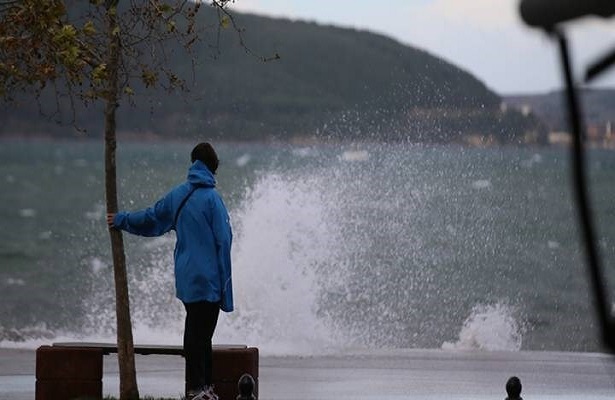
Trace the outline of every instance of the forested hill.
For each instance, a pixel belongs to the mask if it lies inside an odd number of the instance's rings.
[[[205,36],[198,46],[198,62],[195,66],[189,57],[173,56],[174,67],[187,78],[189,92],[175,94],[149,91],[150,97],[135,96],[133,106],[124,101],[118,111],[120,138],[125,132],[153,134],[162,137],[183,138],[203,137],[250,140],[274,139],[285,140],[332,138],[337,139],[370,139],[442,142],[460,141],[469,135],[480,136],[498,142],[541,141],[545,133],[543,126],[533,115],[525,116],[516,111],[501,109],[501,98],[470,74],[424,51],[404,45],[384,36],[368,32],[304,22],[235,13],[236,24],[243,28],[244,46],[240,45],[237,33],[230,27],[222,32],[217,52],[211,45],[217,41],[215,34]],[[73,129],[39,118],[37,106],[28,101],[29,106],[1,110],[0,134],[36,133],[73,134]],[[79,111],[77,125],[87,130],[89,136],[97,136],[102,134],[102,114],[98,106]],[[276,54],[281,58],[264,62],[257,56],[268,57]],[[204,23],[211,23],[212,15],[203,15]]]

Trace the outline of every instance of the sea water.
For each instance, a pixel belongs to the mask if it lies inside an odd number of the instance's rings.
[[[294,146],[277,144],[215,143],[221,162],[216,182],[231,214],[234,236],[232,259],[236,311],[221,315],[214,342],[221,343],[247,343],[270,355],[312,355],[358,350],[423,348],[431,349],[601,351],[572,197],[568,149],[544,147],[502,147],[482,149],[464,147],[379,144]],[[0,347],[30,347],[62,340],[115,340],[114,286],[108,236],[105,221],[103,141],[0,141],[0,293]],[[181,344],[184,310],[174,295],[172,254],[175,238],[171,233],[158,238],[140,238],[125,234],[132,318],[136,342]],[[118,143],[118,186],[120,209],[135,210],[148,206],[185,179],[192,143]],[[590,151],[590,182],[601,251],[607,273],[612,281],[615,250],[615,152]]]

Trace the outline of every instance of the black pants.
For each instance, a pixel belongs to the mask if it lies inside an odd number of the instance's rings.
[[[212,383],[212,339],[216,326],[219,314],[219,304],[203,301],[192,303],[184,303],[186,311],[186,315],[183,345],[186,359],[186,385],[188,390],[198,390]]]

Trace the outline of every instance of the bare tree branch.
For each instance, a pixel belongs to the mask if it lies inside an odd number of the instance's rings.
[[[254,57],[264,62],[280,59],[279,53],[276,53],[272,56],[269,57],[261,56],[255,53],[246,45],[243,34],[244,29],[240,28],[236,22],[235,17],[227,9],[227,4],[234,2],[234,0],[212,0],[212,5],[218,9],[216,10],[229,20],[238,37],[240,45],[245,51],[249,55]],[[224,28],[223,19],[219,17],[220,23],[218,27],[218,42],[219,40],[220,29]]]

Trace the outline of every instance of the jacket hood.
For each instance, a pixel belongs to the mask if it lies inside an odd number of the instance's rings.
[[[194,185],[208,187],[215,187],[216,182],[214,176],[205,164],[199,160],[198,160],[193,163],[189,169],[187,178],[188,182]]]

